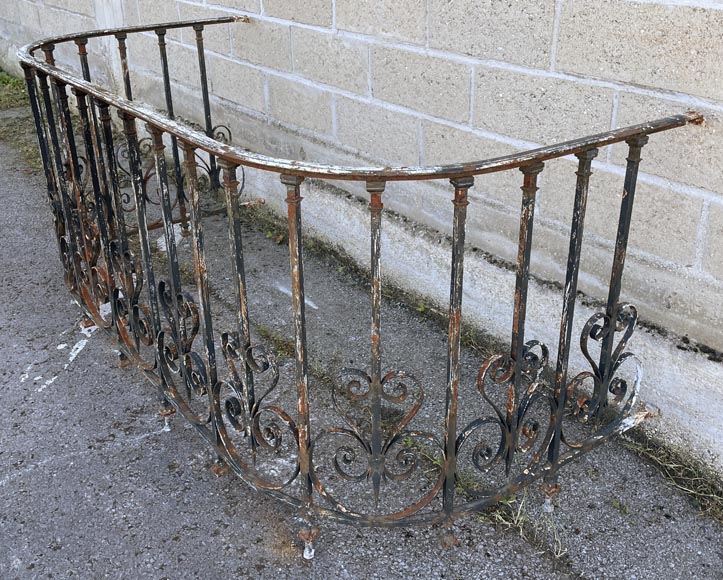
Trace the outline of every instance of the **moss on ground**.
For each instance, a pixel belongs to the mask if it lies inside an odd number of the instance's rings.
[[[26,87],[23,80],[11,75],[0,69],[0,110],[20,107],[28,104]]]

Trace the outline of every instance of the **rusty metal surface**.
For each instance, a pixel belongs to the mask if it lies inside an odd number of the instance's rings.
[[[193,425],[222,461],[251,486],[293,506],[304,523],[299,534],[310,555],[319,515],[362,526],[445,523],[493,504],[541,478],[550,494],[556,493],[558,468],[645,418],[645,411],[633,410],[640,380],[639,364],[627,348],[638,318],[634,306],[619,301],[641,151],[651,134],[703,120],[693,112],[512,155],[472,163],[425,167],[345,167],[270,158],[233,147],[228,128],[213,125],[206,77],[203,32],[207,26],[236,20],[218,19],[99,31],[59,37],[29,45],[21,53],[67,288],[97,325],[114,337],[125,359],[134,362],[157,387],[163,415],[177,411]],[[430,409],[430,395],[409,370],[384,370],[382,323],[382,253],[383,199],[387,180],[449,179],[454,207],[449,310],[444,408]],[[368,368],[343,368],[331,389],[330,409],[315,408],[315,394],[310,392],[302,224],[302,184],[306,177],[365,181],[370,200],[370,356]],[[460,424],[460,357],[466,218],[474,175],[520,169],[521,205],[513,320],[509,350],[484,360],[477,377],[473,419]],[[291,315],[294,331],[293,377],[285,377],[270,347],[252,341],[241,224],[244,205],[240,203],[238,171],[249,166],[276,173],[286,191]],[[524,335],[538,176],[545,161],[571,154],[579,158],[555,374],[550,384],[544,378],[549,356],[548,346]],[[591,162],[601,146],[625,141],[629,148],[607,305],[586,323],[578,343],[591,368],[569,378],[568,369]],[[227,216],[234,315],[232,323],[214,316],[205,251],[202,202],[207,191],[222,187]],[[201,131],[175,121],[164,31],[181,26],[194,29],[203,101]],[[134,32],[156,32],[168,111],[161,115],[133,101],[127,49]],[[125,99],[96,85],[89,76],[87,39],[114,35],[118,43]],[[82,79],[56,66],[53,49],[63,41],[77,44]],[[185,279],[177,245],[179,232],[192,238],[192,284]],[[154,259],[148,230],[162,226],[165,260]],[[363,491],[361,503],[343,491],[346,485]],[[112,115],[120,117],[123,135],[113,133]],[[436,426],[422,420],[430,412],[439,413]],[[151,138],[139,139],[138,123],[144,124]],[[79,114],[79,127],[71,114],[70,95]],[[43,61],[32,55],[41,49]]]

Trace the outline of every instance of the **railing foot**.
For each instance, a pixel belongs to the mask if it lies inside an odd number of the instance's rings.
[[[159,413],[164,419],[164,424],[163,431],[170,431],[170,421],[172,416],[176,413],[176,409],[164,398],[160,402]]]
[[[454,548],[459,546],[459,541],[455,533],[454,528],[454,523],[450,521],[442,530],[440,534],[440,542],[441,546],[445,549]]]
[[[545,496],[545,498],[542,509],[546,513],[552,513],[554,509],[553,499],[560,493],[561,487],[557,480],[557,475],[555,474],[554,476],[546,477],[542,485],[542,490]]]
[[[87,315],[83,315],[80,322],[80,326],[85,329],[92,328],[90,327],[96,326],[96,323],[88,316]]]
[[[303,545],[303,551],[302,555],[305,560],[312,560],[315,554],[315,551],[313,543],[321,530],[318,526],[305,522],[305,526],[298,532],[297,536]]]
[[[230,473],[230,467],[221,457],[217,457],[209,469],[218,479]]]
[[[120,352],[118,354],[118,364],[119,368],[123,369],[127,368],[131,366],[132,362],[124,353]]]

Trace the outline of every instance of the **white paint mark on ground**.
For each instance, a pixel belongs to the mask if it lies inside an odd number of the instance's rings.
[[[78,356],[88,343],[88,338],[78,340],[70,351],[68,356],[68,360],[63,366],[63,370],[67,370],[71,364]],[[41,393],[57,379],[60,373],[57,373],[36,389],[36,393]],[[81,324],[81,331],[85,336],[90,337],[94,331],[99,327],[93,326],[84,329]],[[26,373],[21,376],[21,383],[28,378],[28,372],[32,366],[32,364],[26,369]],[[67,348],[67,344],[63,343],[57,347],[58,351]],[[43,378],[41,374],[33,379],[36,382]]]
[[[34,363],[29,364],[19,378],[21,383],[25,382],[28,378],[29,376],[29,372],[32,368],[34,364]]]
[[[292,296],[291,289],[280,285],[277,285],[275,288],[279,291],[288,296]],[[305,297],[305,305],[315,310],[319,309],[315,303],[309,299]]]
[[[47,380],[39,387],[36,390],[37,393],[41,393],[44,390],[55,381],[58,377],[57,373],[56,375],[55,375],[51,378]]]
[[[89,337],[99,328],[95,325],[94,325],[87,327],[83,327],[82,324],[80,330],[82,334],[88,337]]]
[[[73,362],[75,359],[85,347],[88,341],[87,339],[81,339],[75,344],[70,352],[68,360],[68,364]]]

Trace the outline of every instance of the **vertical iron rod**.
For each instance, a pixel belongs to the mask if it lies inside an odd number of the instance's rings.
[[[124,254],[128,251],[128,244],[124,213],[119,183],[117,162],[109,107],[106,103],[98,102],[101,123],[103,134],[103,139],[108,166],[109,177],[111,186],[111,201],[113,208],[115,239],[119,240],[121,253]]]
[[[55,90],[58,99],[60,122],[68,162],[68,171],[73,188],[75,204],[74,216],[78,227],[74,228],[79,238],[78,249],[82,251],[83,260],[89,265],[92,261],[92,250],[89,245],[91,237],[86,230],[88,223],[87,208],[81,186],[81,172],[74,135],[71,114],[68,102],[67,86],[59,81],[54,80]]]
[[[453,201],[454,209],[452,243],[452,259],[450,281],[450,296],[448,322],[448,343],[446,380],[445,437],[444,441],[445,463],[445,480],[443,494],[443,505],[446,512],[451,515],[454,505],[456,462],[456,451],[458,394],[460,375],[460,355],[462,322],[461,318],[463,289],[463,275],[466,217],[468,202],[468,190],[475,184],[472,176],[449,180],[455,190]]]
[[[167,114],[170,119],[175,119],[170,80],[165,36],[167,31],[161,28],[156,30],[157,37],[162,68]],[[187,224],[187,217],[185,205],[186,198],[184,191],[183,175],[181,169],[177,137],[171,133],[171,147],[174,165],[174,172],[176,184],[176,194],[178,201],[180,216],[184,229]]]
[[[129,100],[133,100],[132,91],[132,87],[130,77],[127,54],[127,47],[126,45],[127,33],[118,33],[115,35],[118,42],[118,48],[121,61],[121,67],[124,85],[125,96]]]
[[[102,208],[106,222],[110,227],[110,231],[114,230],[114,222],[113,209],[110,199],[110,188],[108,182],[108,176],[103,155],[102,138],[99,127],[95,100],[92,96],[88,95],[84,97],[90,110],[89,127],[89,135],[91,139],[90,147],[87,146],[89,164],[91,165],[91,173],[97,169],[97,174],[100,198],[103,203],[98,210]],[[91,78],[87,50],[87,39],[76,39],[76,43],[81,64],[82,75],[84,80],[91,82]],[[91,162],[91,153],[94,153],[93,160]]]
[[[205,131],[207,136],[213,138],[213,127],[210,106],[204,44],[203,35],[204,26],[199,23],[194,26],[200,75],[203,104],[204,109]],[[209,171],[211,180],[211,184],[214,189],[218,189],[220,185],[215,156],[209,154]]]
[[[190,214],[194,253],[196,286],[199,298],[200,317],[203,322],[204,342],[210,385],[215,385],[217,381],[217,371],[211,311],[210,298],[207,275],[207,267],[205,258],[203,229],[201,220],[200,201],[197,180],[197,174],[195,156],[195,147],[189,144],[184,144],[184,165],[187,182],[191,196]]]
[[[33,69],[29,66],[23,63],[22,66],[26,83],[31,110],[33,115],[42,163],[46,180],[49,198],[53,207],[54,218],[62,217],[60,208],[55,206],[58,202],[58,194],[47,144],[42,114],[38,96],[36,90],[35,78]]]
[[[295,377],[298,394],[298,422],[300,480],[302,487],[303,499],[309,506],[312,502],[311,489],[309,448],[310,444],[310,431],[307,354],[303,265],[303,253],[301,233],[301,203],[300,186],[304,177],[282,174],[280,179],[287,189],[288,223],[292,300],[292,304],[295,333]]]
[[[60,196],[60,200],[65,223],[65,242],[68,246],[69,255],[67,267],[71,269],[66,275],[73,276],[75,289],[79,290],[81,277],[75,260],[78,250],[76,222],[73,213],[73,205],[67,187],[60,144],[48,81],[45,73],[38,71],[37,76],[46,113],[45,117],[48,125],[48,133],[50,137],[54,175]],[[71,282],[69,277],[67,282]]]
[[[112,270],[112,259],[110,251],[110,244],[106,219],[107,213],[105,208],[108,198],[104,198],[100,183],[98,167],[99,160],[97,155],[98,151],[92,137],[91,121],[88,111],[87,95],[78,89],[73,89],[79,113],[87,160],[88,169],[90,173],[95,205],[95,219],[100,233],[106,266],[110,274]],[[109,292],[108,300],[112,297],[112,288],[108,288]],[[110,275],[107,282],[111,284]]]
[[[156,177],[161,199],[161,205],[167,256],[169,263],[170,282],[173,295],[173,306],[177,311],[177,297],[181,290],[181,283],[172,211],[165,153],[165,148],[162,131],[150,124],[146,127],[152,137],[154,158],[156,167]]]
[[[516,364],[520,364],[524,349],[524,330],[526,314],[527,296],[534,216],[535,200],[537,189],[537,179],[544,166],[541,162],[520,168],[524,176],[524,182],[522,188],[523,195],[521,208],[518,252],[516,270],[516,287],[515,291],[513,325],[511,348],[511,355]]]
[[[251,345],[250,326],[247,298],[247,291],[245,273],[243,244],[242,239],[240,206],[238,196],[238,183],[236,175],[237,165],[220,160],[220,164],[223,168],[223,177],[229,228],[229,238],[232,260],[232,269],[237,307],[236,311],[241,352],[243,357],[244,370],[242,380],[244,403],[246,407],[247,416],[250,416],[255,404],[254,381],[252,370],[247,361],[246,356]],[[255,438],[249,437],[250,442]]]
[[[523,386],[522,381],[525,342],[524,337],[530,264],[536,193],[538,189],[537,184],[538,174],[543,170],[544,164],[540,162],[528,166],[524,166],[519,169],[524,175],[522,190],[523,194],[520,217],[519,241],[516,272],[516,280],[511,347],[511,356],[514,367],[513,384],[509,385],[506,419],[510,433],[506,458],[506,470],[509,474],[516,449],[517,442],[518,420],[516,410]]]
[[[140,245],[141,256],[144,268],[144,272],[148,287],[149,302],[152,316],[154,340],[161,330],[160,313],[156,282],[152,259],[152,254],[148,230],[146,212],[146,200],[143,188],[143,176],[142,159],[140,153],[135,119],[127,113],[119,110],[119,115],[123,123],[123,129],[128,149],[128,161],[132,187],[134,194],[136,219]]]
[[[371,253],[370,259],[371,269],[371,359],[370,374],[371,382],[370,387],[372,422],[370,468],[375,502],[378,506],[382,475],[384,470],[384,458],[382,452],[383,441],[381,424],[382,384],[381,304],[381,220],[383,207],[382,196],[386,184],[382,181],[371,181],[366,183],[366,188],[370,195],[370,231]]]
[[[598,150],[594,148],[577,154],[578,163],[576,187],[570,235],[566,277],[564,291],[555,379],[554,396],[556,407],[554,431],[548,454],[550,464],[555,468],[559,456],[561,429],[564,412],[567,384],[568,365],[574,317],[580,261],[584,230],[584,224],[592,161],[598,155]],[[556,474],[553,470],[554,475],[550,478],[549,485],[557,489]]]
[[[599,392],[595,393],[595,407],[599,413],[603,407],[607,405],[607,392],[611,378],[612,355],[623,273],[625,261],[635,193],[642,148],[649,140],[649,136],[637,136],[626,140],[629,150],[616,239],[613,263],[606,309],[605,326],[601,348],[599,369],[601,374]]]

